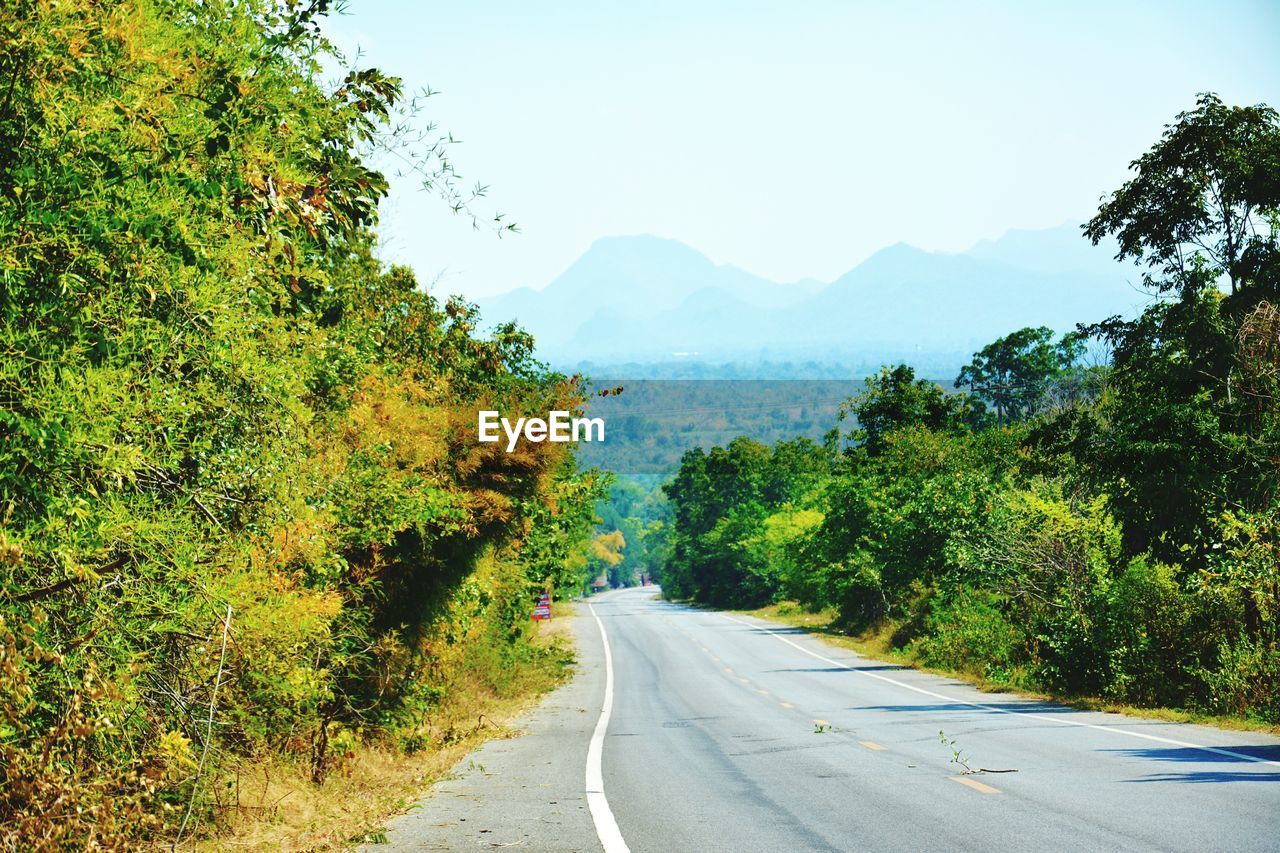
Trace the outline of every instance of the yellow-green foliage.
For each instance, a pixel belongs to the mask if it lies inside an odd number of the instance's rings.
[[[475,442],[474,412],[481,407],[529,413],[578,405],[576,384],[537,365],[529,337],[510,325],[480,338],[473,306],[428,297],[404,268],[385,269],[374,257],[377,206],[387,182],[361,160],[371,146],[393,142],[385,128],[400,99],[400,82],[373,69],[353,70],[332,88],[321,83],[330,52],[314,20],[330,4],[269,0],[227,3],[186,0],[17,0],[0,5],[0,754],[0,847],[112,845],[173,834],[192,805],[192,832],[212,814],[223,766],[270,754],[296,757],[319,782],[359,736],[395,738],[413,729],[472,654],[496,655],[513,665],[533,654],[524,634],[531,594],[550,581],[562,588],[582,583],[559,568],[586,537],[597,486],[557,444],[523,445],[512,454]]]
[[[623,550],[626,546],[626,541],[621,531],[615,530],[595,535],[591,541],[591,553],[594,558],[607,566],[615,566],[623,560]]]

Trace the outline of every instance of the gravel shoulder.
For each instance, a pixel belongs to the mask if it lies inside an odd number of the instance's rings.
[[[367,845],[362,850],[464,850],[512,848],[542,851],[600,851],[585,794],[584,771],[589,740],[599,714],[604,686],[604,666],[599,632],[589,614],[558,618],[569,619],[578,659],[574,677],[512,723],[513,737],[488,741],[458,762],[411,810],[387,823],[387,844]]]

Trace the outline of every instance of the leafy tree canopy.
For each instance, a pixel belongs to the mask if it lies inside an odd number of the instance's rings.
[[[1041,404],[1051,382],[1062,376],[1076,364],[1084,350],[1084,340],[1080,334],[1070,333],[1054,344],[1052,330],[1046,327],[1020,329],[993,342],[974,355],[973,361],[964,367],[955,381],[955,387],[968,387],[973,394],[994,407],[997,422],[1002,423],[1012,420],[1024,420],[1034,413]]]
[[[883,450],[885,437],[892,431],[914,425],[936,430],[957,431],[982,420],[985,414],[983,404],[964,395],[948,395],[935,383],[923,379],[917,380],[913,369],[905,364],[881,369],[879,374],[866,380],[864,392],[849,401],[842,410],[841,418],[851,414],[856,417],[858,428],[852,435],[872,455]]]
[[[1179,114],[1157,144],[1130,165],[1137,175],[1105,199],[1096,216],[1084,226],[1084,234],[1096,244],[1109,233],[1118,238],[1119,257],[1147,263],[1159,276],[1146,275],[1147,283],[1160,291],[1193,291],[1226,276],[1233,294],[1256,287],[1273,296],[1278,264],[1276,237],[1280,207],[1280,116],[1271,106],[1228,106],[1212,93],[1201,94],[1194,109]]]

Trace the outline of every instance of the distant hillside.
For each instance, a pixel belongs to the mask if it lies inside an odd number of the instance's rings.
[[[846,432],[855,426],[856,420],[839,421],[840,406],[865,388],[863,382],[854,378],[815,380],[655,380],[607,377],[593,378],[592,389],[624,388],[620,395],[588,396],[587,413],[605,420],[607,431],[605,442],[577,444],[575,452],[581,464],[625,475],[674,475],[684,454],[691,449],[727,445],[734,437],[746,435],[766,444],[803,437],[820,444],[833,428],[839,427]]]
[[[811,284],[785,285],[769,281],[728,265],[718,265],[682,242],[645,235],[599,239],[567,270],[542,289],[523,288],[479,302],[485,317],[495,322],[515,319],[538,338],[542,352],[564,355],[576,335],[584,328],[601,329],[615,328],[628,339],[635,324],[678,309],[699,291],[711,291],[727,303],[738,301],[758,309],[774,310],[801,300],[818,289]]]
[[[537,337],[541,355],[556,364],[570,366],[584,362],[653,364],[684,360],[704,362],[806,362],[858,364],[917,359],[941,368],[1002,334],[1026,325],[1046,325],[1060,331],[1116,314],[1131,315],[1150,298],[1133,284],[1138,279],[1132,268],[1115,263],[1111,247],[1092,247],[1071,225],[1040,231],[1012,231],[996,241],[982,241],[964,253],[929,252],[902,243],[883,249],[830,284],[779,284],[712,261],[677,241],[642,236],[601,239],[563,274],[541,290],[523,289],[481,302],[485,317],[493,322],[515,319]]]

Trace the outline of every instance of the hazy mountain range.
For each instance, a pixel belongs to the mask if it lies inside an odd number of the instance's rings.
[[[1113,246],[1091,246],[1076,225],[1044,230],[1010,232],[996,240],[982,241],[963,253],[930,252],[901,243],[879,251],[832,282],[777,283],[728,265],[716,265],[696,250],[677,241],[645,235],[603,238],[543,289],[524,288],[479,302],[487,322],[515,320],[535,335],[541,356],[556,365],[670,362],[674,360],[865,363],[895,360],[954,361],[1002,335],[1026,325],[1046,325],[1060,331],[1117,314],[1130,316],[1150,300],[1134,267],[1115,262]]]

